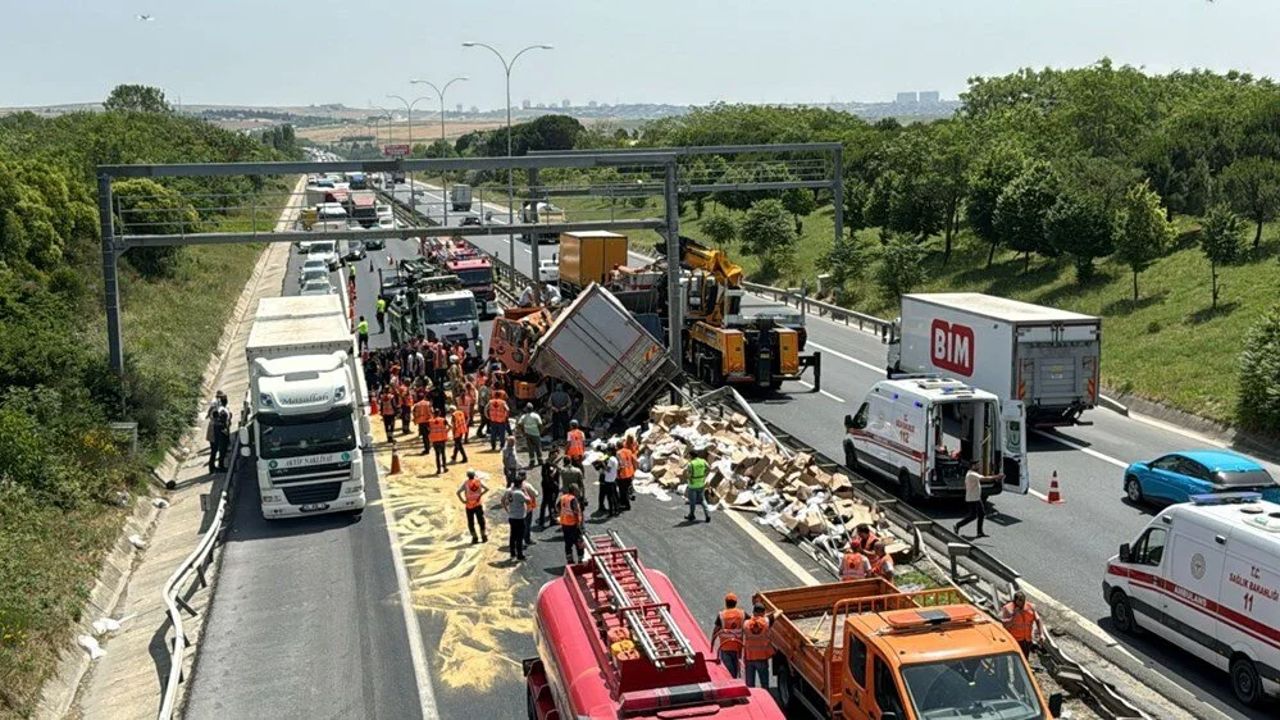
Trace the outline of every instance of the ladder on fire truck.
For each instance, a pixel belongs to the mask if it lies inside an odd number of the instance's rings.
[[[606,534],[585,537],[585,544],[599,580],[603,582],[609,594],[608,601],[624,620],[636,643],[659,669],[672,669],[695,663],[695,654],[688,640],[679,629],[669,611],[669,603],[661,602],[636,559],[636,549],[625,546],[616,532],[611,530]]]

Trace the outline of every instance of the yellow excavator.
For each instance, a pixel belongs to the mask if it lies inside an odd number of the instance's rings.
[[[684,350],[686,367],[710,386],[747,385],[755,388],[777,390],[785,380],[799,380],[805,368],[813,368],[813,391],[820,389],[821,353],[802,355],[806,339],[802,315],[796,323],[793,317],[784,318],[767,308],[744,309],[743,269],[731,261],[723,251],[706,247],[682,235],[680,242],[682,277],[684,305]]]

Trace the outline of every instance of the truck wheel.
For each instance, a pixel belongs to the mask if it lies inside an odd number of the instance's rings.
[[[903,500],[909,504],[913,504],[917,499],[917,494],[910,475],[905,469],[900,469],[898,476],[898,480],[901,490],[901,496]]]
[[[1125,478],[1125,483],[1124,487],[1127,499],[1134,504],[1141,504],[1144,498],[1140,483],[1136,476],[1130,475]]]
[[[795,679],[788,663],[775,661],[774,672],[776,676],[779,704],[784,711],[795,708],[799,706],[796,695]]]
[[[1115,592],[1110,601],[1111,619],[1116,628],[1122,632],[1133,635],[1139,635],[1142,631],[1136,620],[1130,603],[1126,595],[1122,592]]]
[[[1249,706],[1256,707],[1263,701],[1263,691],[1260,677],[1253,662],[1244,656],[1238,656],[1230,663],[1230,673],[1233,690],[1240,701]]]

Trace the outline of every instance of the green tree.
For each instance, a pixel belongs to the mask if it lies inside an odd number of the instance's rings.
[[[784,207],[794,218],[796,235],[800,235],[803,230],[803,223],[802,218],[814,212],[817,208],[817,203],[811,190],[801,188],[792,188],[783,192],[781,199]]]
[[[818,261],[818,269],[830,275],[831,285],[838,301],[842,300],[849,283],[863,279],[868,262],[867,253],[859,244],[856,237],[843,237],[836,240],[832,246]]]
[[[1255,223],[1256,229],[1253,244],[1255,250],[1259,247],[1265,222],[1274,218],[1280,209],[1280,161],[1258,157],[1245,157],[1226,167],[1219,177],[1219,181],[1233,209]]]
[[[843,181],[842,197],[844,208],[843,223],[850,236],[867,226],[864,211],[868,201],[869,189],[866,183],[862,179],[850,176]]]
[[[749,208],[739,228],[743,251],[761,258],[762,272],[767,276],[785,272],[793,264],[796,235],[785,208],[778,199],[771,198],[758,201]]]
[[[1025,168],[1027,160],[1021,150],[1010,144],[1001,144],[982,155],[972,168],[968,184],[968,195],[964,204],[967,221],[974,234],[989,245],[987,267],[991,267],[1000,238],[995,226],[995,214],[997,201],[1004,190]]]
[[[722,212],[713,212],[698,222],[705,236],[716,246],[723,248],[734,240],[738,232],[738,224],[730,214]]]
[[[1218,269],[1220,265],[1230,264],[1238,258],[1242,251],[1241,235],[1245,228],[1245,222],[1228,207],[1224,205],[1217,205],[1210,209],[1204,219],[1200,235],[1200,243],[1202,251],[1211,264],[1211,307],[1217,308],[1220,291],[1218,280]]]
[[[1280,306],[1275,306],[1261,317],[1246,335],[1243,349],[1239,357],[1239,384],[1237,402],[1237,413],[1244,427],[1272,434],[1280,432]]]
[[[1049,164],[1043,161],[1031,162],[1006,186],[997,199],[993,220],[993,226],[996,233],[1008,247],[1024,255],[1024,270],[1029,269],[1030,255],[1036,253],[1046,256],[1056,256],[1056,249],[1053,244],[1047,242],[1044,223],[1047,215],[1057,200],[1059,193],[1058,182]]]
[[[882,232],[881,238],[882,244],[875,267],[875,282],[884,295],[898,301],[903,294],[908,293],[923,284],[927,276],[925,265],[925,251],[919,244],[897,233]]]
[[[199,215],[179,192],[147,178],[132,178],[116,182],[112,187],[118,214],[117,226],[123,234],[148,235],[175,234],[199,231]],[[150,248],[134,248],[125,257],[143,276],[156,277],[171,274],[182,249],[177,246]]]
[[[1045,214],[1043,222],[1046,242],[1058,253],[1070,256],[1074,264],[1078,283],[1085,283],[1092,279],[1095,270],[1093,262],[1096,258],[1108,255],[1114,250],[1114,215],[1108,212],[1099,199],[1088,194],[1076,192],[1063,192]]]
[[[136,84],[120,84],[113,89],[103,104],[105,112],[125,112],[169,113],[173,110],[166,101],[164,92],[159,88]]]
[[[1145,183],[1133,185],[1126,195],[1121,209],[1118,214],[1115,241],[1115,253],[1117,259],[1129,266],[1133,276],[1133,301],[1137,301],[1139,297],[1138,275],[1144,271],[1156,260],[1164,255],[1176,234],[1161,205],[1160,197]]]

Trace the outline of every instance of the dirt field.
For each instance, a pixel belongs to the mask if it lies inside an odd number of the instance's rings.
[[[386,123],[377,124],[352,123],[302,128],[297,130],[298,136],[319,143],[333,143],[346,136],[375,136],[375,130],[380,143],[407,143],[409,138],[407,123],[397,123],[390,126],[390,141],[388,141],[388,127]],[[446,122],[445,129],[447,138],[452,140],[464,134],[477,130],[487,130],[506,126],[503,122],[486,121],[460,122]],[[440,122],[428,118],[421,121],[415,121],[413,127],[414,143],[429,142],[439,138]]]

